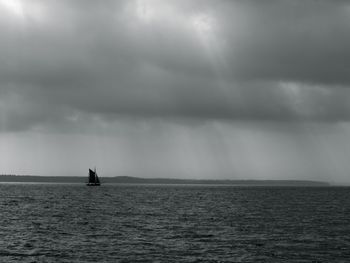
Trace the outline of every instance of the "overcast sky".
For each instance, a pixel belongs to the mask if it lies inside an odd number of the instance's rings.
[[[350,1],[278,0],[274,1],[192,0],[127,0],[123,1],[67,0],[0,0],[0,173],[86,176],[88,167],[97,166],[101,176],[129,175],[147,177],[210,178],[245,179],[308,179],[350,184]]]

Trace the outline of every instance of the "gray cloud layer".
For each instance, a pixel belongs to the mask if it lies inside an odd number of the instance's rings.
[[[95,119],[110,121],[118,117],[138,117],[249,120],[290,121],[348,121],[350,117],[350,92],[347,88],[350,82],[350,5],[345,1],[166,1],[155,0],[143,1],[13,1],[12,5],[4,0],[0,3],[0,112],[1,130],[23,130],[35,127],[48,127],[56,125],[69,129]]]

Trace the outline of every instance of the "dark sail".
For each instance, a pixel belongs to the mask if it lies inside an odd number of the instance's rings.
[[[89,183],[95,183],[95,172],[90,169],[89,170]]]
[[[89,186],[99,186],[100,184],[100,182],[95,169],[95,171],[92,171],[90,168],[89,170],[89,180],[87,184]]]

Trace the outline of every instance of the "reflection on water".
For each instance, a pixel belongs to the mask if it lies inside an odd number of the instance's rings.
[[[279,262],[287,260],[291,262],[347,262],[350,258],[350,188],[288,188],[207,186],[125,185],[104,185],[100,187],[88,187],[84,185],[32,184],[0,184],[0,191],[0,262],[7,262],[138,262],[153,261],[164,262]]]

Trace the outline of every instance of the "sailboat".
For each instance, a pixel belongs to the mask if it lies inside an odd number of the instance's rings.
[[[87,184],[87,186],[100,186],[101,184],[96,172],[96,168],[95,167],[94,171],[90,169],[89,170],[89,178],[88,178],[89,180]]]

